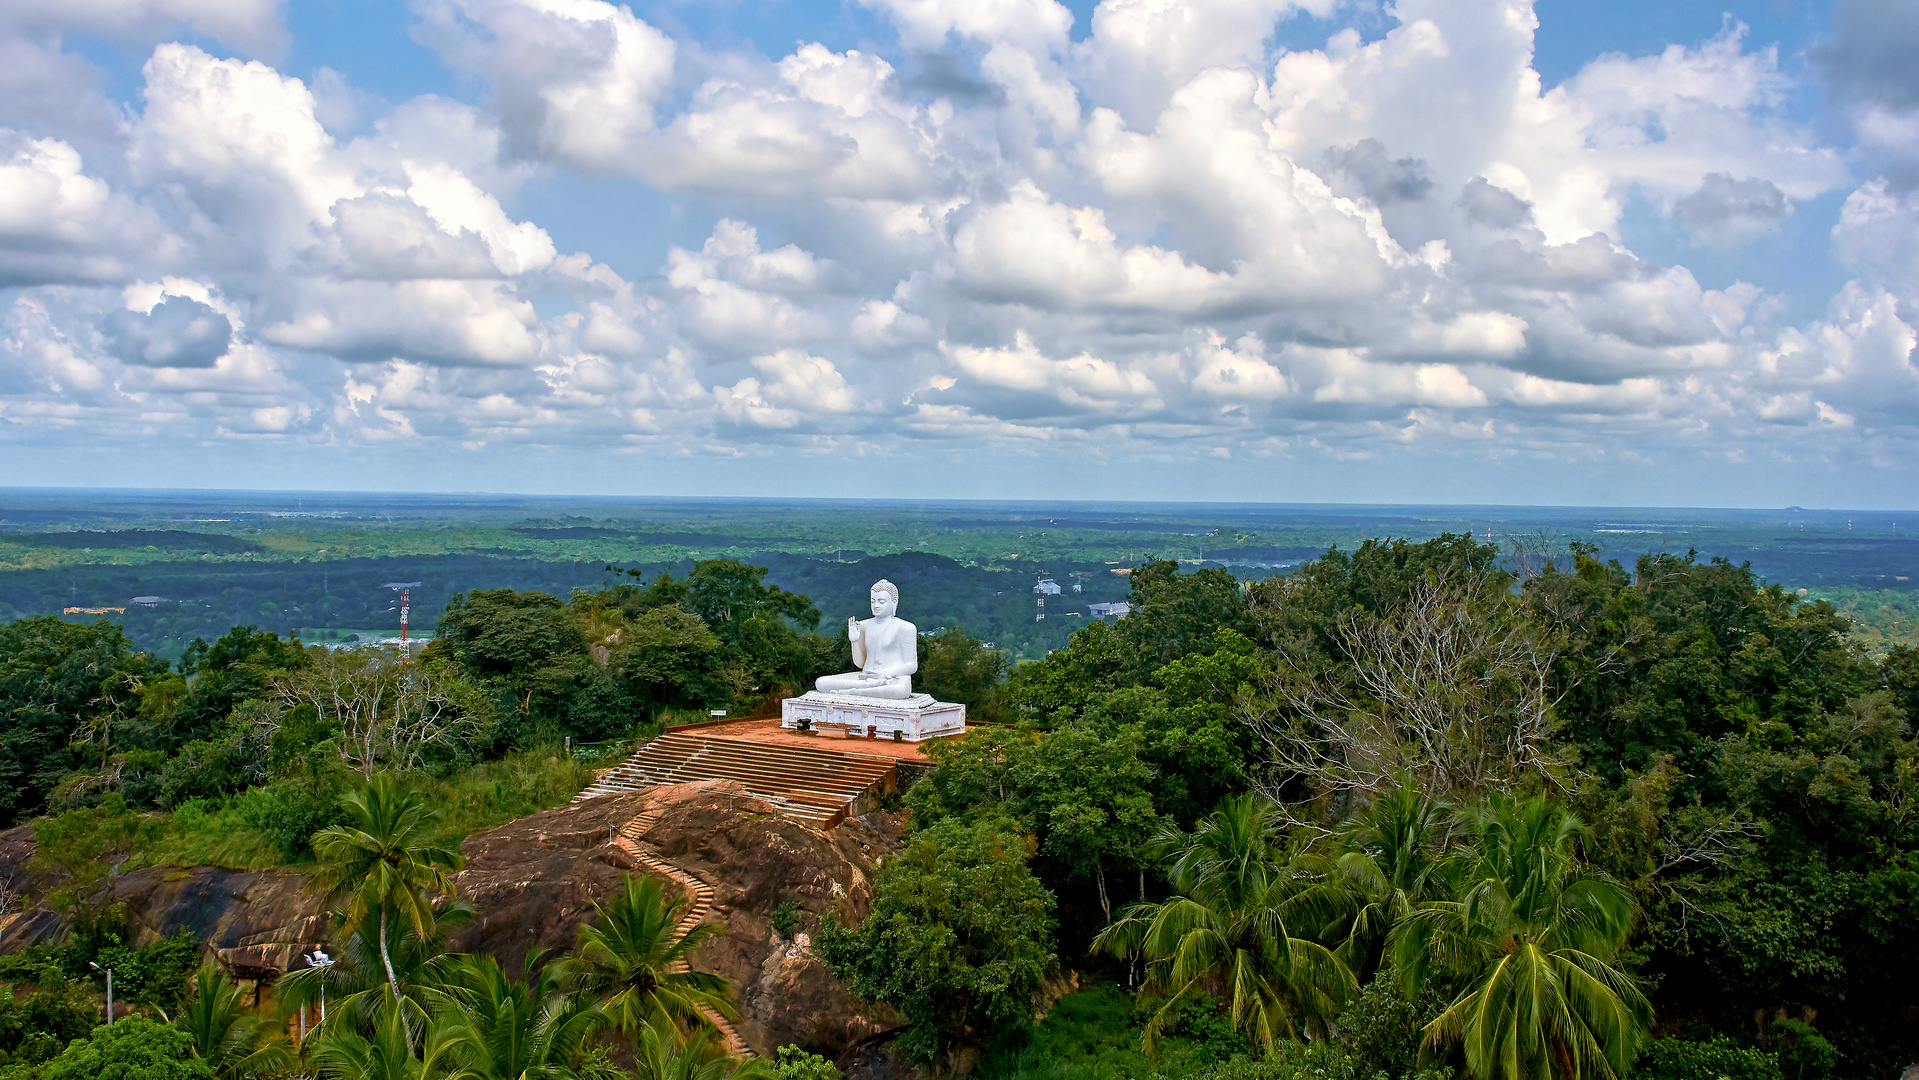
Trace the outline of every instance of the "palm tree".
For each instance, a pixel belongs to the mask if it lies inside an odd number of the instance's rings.
[[[1576,863],[1571,848],[1582,824],[1541,796],[1518,801],[1496,795],[1472,817],[1476,846],[1455,898],[1412,910],[1393,931],[1387,951],[1408,990],[1434,980],[1460,979],[1465,987],[1442,1014],[1425,1028],[1422,1055],[1462,1046],[1468,1071],[1480,1080],[1614,1080],[1626,1074],[1651,1019],[1651,1008],[1630,977],[1614,966],[1638,915],[1635,903],[1619,882]]]
[[[1390,930],[1422,903],[1450,898],[1457,862],[1445,856],[1447,826],[1445,806],[1427,797],[1407,779],[1396,789],[1381,794],[1348,821],[1337,839],[1342,852],[1334,859],[1324,895],[1339,913],[1335,934],[1341,942],[1336,954],[1363,980],[1377,968]]]
[[[1277,832],[1275,806],[1254,794],[1226,799],[1187,836],[1174,832],[1161,835],[1155,846],[1172,860],[1168,875],[1176,895],[1163,902],[1133,904],[1095,939],[1094,947],[1122,956],[1139,950],[1148,961],[1146,988],[1166,1001],[1147,1023],[1141,1041],[1150,1052],[1184,997],[1191,991],[1213,991],[1229,997],[1232,1022],[1267,1052],[1301,1023],[1327,1020],[1357,987],[1346,965],[1320,944],[1290,935],[1287,925],[1309,883],[1296,869]]]
[[[635,1051],[635,1072],[639,1080],[769,1080],[779,1075],[777,1069],[763,1058],[735,1059],[726,1054],[715,1031],[709,1027],[700,1027],[684,1032],[665,1015],[657,1014],[640,1028]]]
[[[370,1035],[375,1017],[384,1003],[397,1000],[404,1004],[409,1022],[423,1021],[441,1004],[456,974],[462,955],[445,952],[447,934],[475,916],[472,906],[455,899],[436,905],[432,926],[424,938],[402,923],[399,932],[390,936],[387,958],[399,988],[397,999],[387,980],[378,939],[363,932],[345,935],[332,962],[326,966],[309,966],[290,971],[277,981],[274,992],[283,1017],[289,1017],[297,1010],[326,1003],[326,1027],[344,1023]],[[377,925],[384,920],[377,912],[366,921]]]
[[[347,1027],[331,1025],[313,1038],[312,1057],[320,1076],[333,1080],[452,1080],[456,1066],[451,1030],[437,1024],[427,1028],[421,1053],[416,1057],[412,1038],[396,1001],[383,1006],[376,1017],[371,1038]]]
[[[463,957],[450,987],[449,1002],[439,1018],[461,1063],[455,1080],[611,1080],[624,1075],[617,1068],[589,1056],[587,1050],[608,1019],[604,1011],[582,994],[565,992],[551,967],[536,971],[537,956],[529,956],[524,980],[511,981],[494,957]]]
[[[355,934],[371,919],[375,924],[381,962],[395,1002],[403,995],[393,967],[389,941],[389,923],[397,921],[411,928],[421,939],[429,936],[435,918],[434,895],[452,897],[450,874],[459,870],[464,860],[456,850],[431,842],[429,832],[439,816],[417,790],[402,793],[390,774],[381,773],[341,799],[356,820],[350,825],[335,825],[316,833],[311,844],[322,865],[314,878],[314,886],[324,891],[329,902],[346,899],[344,933]]]
[[[605,907],[595,904],[596,920],[580,928],[574,953],[558,963],[570,987],[598,999],[614,1026],[622,1032],[635,1033],[659,1017],[696,1026],[710,1024],[708,1010],[729,1018],[738,1017],[727,982],[718,976],[692,971],[687,962],[688,954],[720,930],[704,922],[681,934],[677,927],[691,899],[669,902],[659,881],[645,876],[627,878],[623,892]]]
[[[292,1063],[294,1056],[272,1022],[246,1005],[244,993],[218,965],[209,962],[201,967],[195,977],[195,992],[184,1004],[174,1024],[192,1038],[195,1054],[222,1080],[238,1080],[277,1073]]]

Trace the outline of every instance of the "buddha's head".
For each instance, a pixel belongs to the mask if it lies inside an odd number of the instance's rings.
[[[895,615],[898,606],[899,594],[898,587],[884,578],[874,583],[870,590],[870,600],[872,613],[877,619]]]

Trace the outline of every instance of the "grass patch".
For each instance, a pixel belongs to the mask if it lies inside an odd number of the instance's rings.
[[[139,865],[216,866],[238,870],[264,869],[282,864],[280,851],[267,833],[249,822],[237,796],[219,800],[191,800],[163,817],[162,828],[152,847],[134,854],[133,862]]]
[[[45,836],[56,864],[93,861],[92,849],[115,850],[113,860],[123,869],[157,866],[212,866],[235,870],[311,866],[311,854],[304,841],[316,829],[340,817],[333,793],[312,793],[288,780],[219,798],[191,800],[170,813],[135,813],[119,802],[70,812],[41,822],[54,827]],[[557,747],[540,747],[513,753],[445,777],[409,776],[442,815],[432,839],[455,846],[466,836],[539,811],[565,804],[590,781],[597,762],[564,759]]]
[[[978,1070],[979,1080],[1151,1080],[1192,1075],[1219,1063],[1236,1048],[1243,1051],[1243,1043],[1220,1044],[1218,1033],[1201,1016],[1207,1009],[1193,1008],[1195,1024],[1183,1023],[1160,1040],[1158,1061],[1149,1058],[1140,1050],[1140,1036],[1144,1015],[1131,997],[1116,985],[1109,983],[1083,989],[1062,997],[1021,1047],[1001,1047],[988,1054]]]
[[[431,804],[442,811],[442,818],[434,838],[454,845],[469,835],[536,812],[565,804],[590,782],[599,762],[563,758],[558,747],[540,747],[513,753],[495,761],[482,763],[445,779],[431,778],[419,781]]]

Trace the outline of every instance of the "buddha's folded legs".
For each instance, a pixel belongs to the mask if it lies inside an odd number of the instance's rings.
[[[815,688],[818,692],[852,695],[888,699],[902,699],[912,696],[911,676],[897,676],[881,682],[869,681],[861,672],[843,674],[823,676],[816,681]]]

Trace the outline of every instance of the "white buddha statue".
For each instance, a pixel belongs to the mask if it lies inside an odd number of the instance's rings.
[[[853,660],[861,666],[858,672],[824,676],[816,680],[815,689],[822,693],[902,700],[913,695],[911,676],[917,672],[917,631],[915,625],[896,616],[899,594],[897,587],[883,578],[870,588],[870,601],[873,618],[863,621],[849,617],[847,629]]]

